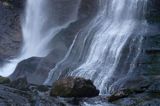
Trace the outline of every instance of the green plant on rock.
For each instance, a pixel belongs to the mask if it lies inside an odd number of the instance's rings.
[[[10,79],[5,77],[1,77],[0,75],[0,84],[6,84],[10,83]]]

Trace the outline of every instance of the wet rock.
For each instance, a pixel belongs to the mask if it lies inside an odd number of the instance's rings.
[[[0,84],[6,84],[10,83],[10,79],[5,77],[1,77],[0,75]]]
[[[81,105],[78,106],[120,106],[112,103],[107,102],[105,97],[103,96],[96,96],[98,97],[90,98],[85,98],[81,101]]]
[[[13,80],[17,79],[17,77],[25,76],[30,84],[31,83],[33,83],[31,82],[35,80],[33,79],[37,76],[34,76],[31,80],[29,79],[32,73],[33,74],[36,70],[38,65],[41,60],[41,58],[37,57],[31,57],[31,58],[21,61],[18,65],[14,72],[14,73],[9,77]]]
[[[86,80],[82,78],[78,78],[68,77],[60,80],[58,80],[54,83],[50,93],[51,96],[55,96],[68,97],[93,97],[98,96],[99,92],[93,84],[91,80]]]
[[[148,90],[150,86],[147,82],[146,84],[147,84],[145,87],[143,83],[140,83],[143,85],[132,87],[130,85],[130,88],[119,89],[119,91],[117,91],[110,96],[107,97],[107,98],[109,102],[113,102],[123,98],[125,98],[135,95],[141,94],[145,94]]]
[[[26,77],[23,77],[19,78],[11,82],[9,86],[17,89],[26,91],[29,90],[29,83],[27,81]]]
[[[120,91],[127,90],[131,90],[135,92],[135,93],[139,93],[143,92],[150,86],[151,82],[148,78],[140,77],[141,76],[135,77],[132,78],[132,76],[128,76],[123,78],[122,78],[117,81],[110,86],[110,90],[109,88],[111,94],[114,94]]]
[[[160,56],[160,49],[159,48],[157,49],[152,49],[146,50],[146,53],[150,55],[155,54],[159,54]]]
[[[39,61],[38,61],[37,65],[33,65],[37,68],[36,69],[32,74],[28,75],[28,81],[34,84],[42,85],[44,81],[45,81],[48,76],[48,74],[50,71],[51,70],[55,67],[56,63],[60,61],[63,57],[65,52],[63,51],[65,50],[61,50],[55,49],[57,50],[53,49],[55,50],[47,55],[47,56],[43,58]],[[62,47],[57,45],[56,47],[60,49],[65,49]]]
[[[139,106],[159,106],[160,104],[160,99],[154,99],[152,100],[146,101],[138,105]]]
[[[41,92],[45,92],[49,90],[48,86],[43,85],[39,85],[37,88],[37,90]]]
[[[0,106],[30,106],[29,100],[30,96],[28,93],[18,90],[8,87],[9,86],[0,85]]]
[[[148,88],[148,92],[157,93],[159,93],[160,95],[160,81],[156,81]]]
[[[127,97],[133,93],[134,93],[134,91],[130,89],[125,89],[120,91],[119,91],[110,96],[107,97],[108,101],[111,102],[115,101],[119,99]]]

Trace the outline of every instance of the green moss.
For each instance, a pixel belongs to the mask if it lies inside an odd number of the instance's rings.
[[[5,84],[10,83],[10,79],[9,78],[1,77],[0,75],[0,84]]]
[[[51,90],[51,96],[57,96],[57,95],[65,97],[69,97],[73,96],[72,93],[72,88],[67,87],[66,89],[63,85],[59,86],[53,87],[55,88]]]

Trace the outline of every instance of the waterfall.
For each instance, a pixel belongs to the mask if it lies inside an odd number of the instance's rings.
[[[141,45],[147,24],[144,17],[146,4],[147,0],[97,0],[98,12],[97,10],[94,17],[89,20],[89,23],[85,24],[84,27],[80,28],[76,34],[74,39],[64,58],[59,62],[56,65],[49,73],[48,77],[44,83],[50,85],[56,80],[62,77],[70,76],[79,77],[83,77],[87,79],[91,79],[97,87],[101,92],[101,94],[105,94],[116,84],[120,82],[117,82],[125,77],[134,75],[137,73],[136,66],[136,62],[139,55],[141,51]],[[79,16],[78,12],[80,7],[81,0],[27,0],[26,4],[26,8],[24,18],[22,21],[23,45],[21,50],[17,58],[11,60],[3,66],[0,70],[0,75],[5,76],[11,75],[14,71],[18,63],[25,59],[32,57],[44,57],[48,55],[52,50],[53,46],[49,45],[56,35],[63,29],[67,28],[72,23],[78,20]],[[124,53],[126,46],[130,48],[128,53]],[[132,54],[132,47],[136,48]]]
[[[61,31],[61,29],[67,28],[71,23],[77,20],[78,13],[78,9],[80,2],[80,0],[72,1],[68,1],[68,4],[70,4],[70,8],[65,8],[64,6],[65,2],[67,4],[65,0],[61,0],[61,2],[57,2],[57,0],[27,0],[26,4],[26,8],[24,18],[22,21],[23,44],[23,45],[18,57],[11,60],[10,59],[8,64],[7,62],[1,69],[0,67],[0,75],[4,76],[8,76],[12,74],[14,71],[18,63],[21,62],[21,61],[31,57],[44,57],[52,50],[52,46],[49,46],[50,41],[55,37],[57,33]],[[60,20],[61,15],[62,15],[64,19],[62,20]],[[59,9],[60,6],[62,10]],[[64,1],[64,5],[63,3]]]
[[[99,0],[99,11],[93,20],[85,27],[78,32],[68,52],[62,61],[57,64],[54,69],[51,70],[48,77],[45,82],[45,84],[52,84],[56,80],[61,77],[68,76],[75,76],[82,77],[93,80],[95,85],[99,88],[102,94],[106,93],[109,86],[111,86],[109,81],[113,77],[115,72],[118,71],[117,68],[120,62],[122,56],[123,50],[129,39],[135,40],[139,38],[137,45],[137,49],[139,50],[143,36],[142,36],[145,31],[146,22],[144,18],[145,8],[147,0]],[[134,64],[137,59],[133,59],[131,63],[127,65],[130,66],[124,76],[128,73],[134,72]],[[139,53],[134,56],[137,58]],[[121,68],[123,67],[118,67]]]

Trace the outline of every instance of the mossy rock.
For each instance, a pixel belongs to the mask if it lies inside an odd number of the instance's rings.
[[[87,80],[83,78],[78,78],[68,77],[63,79],[62,79],[55,82],[52,87],[50,94],[52,96],[68,97],[93,97],[98,96],[99,92],[93,84],[91,80]]]
[[[0,76],[0,84],[7,84],[11,82],[9,78],[3,77]]]

